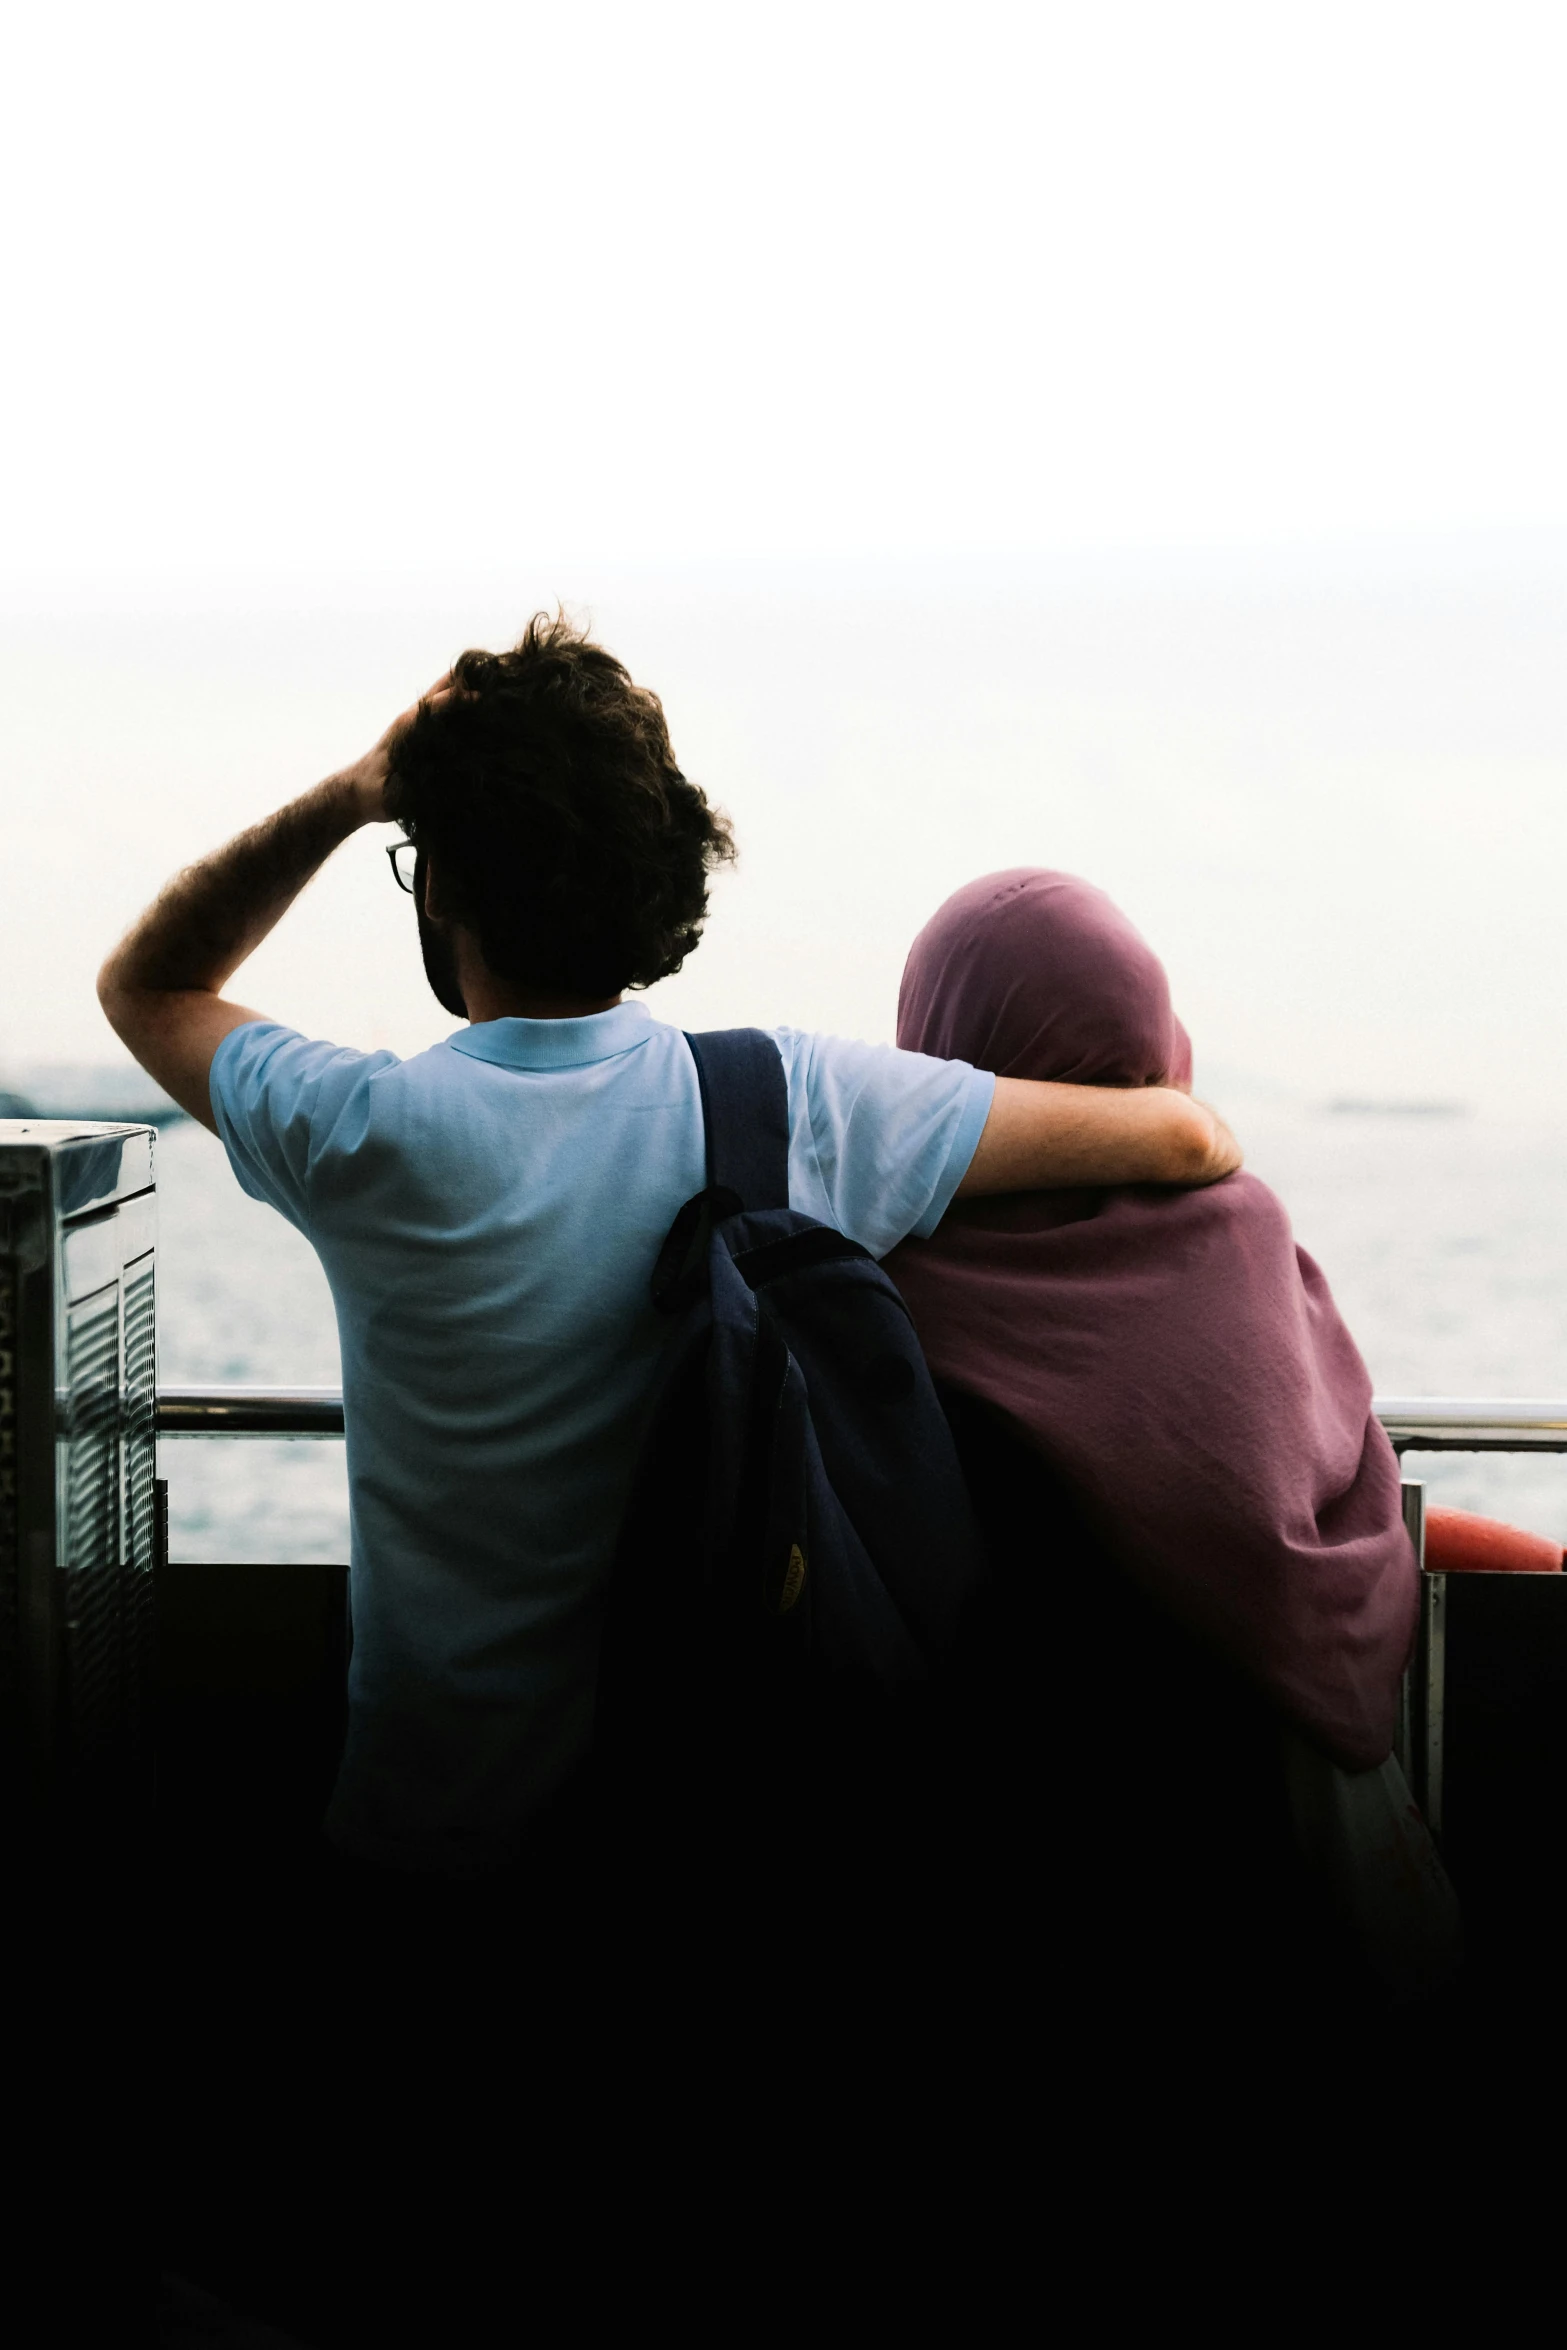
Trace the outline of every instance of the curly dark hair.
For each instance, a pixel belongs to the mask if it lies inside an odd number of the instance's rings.
[[[450,914],[473,931],[489,968],[514,984],[597,1000],[675,973],[700,940],[712,870],[735,855],[729,822],[676,765],[661,704],[655,694],[634,684],[624,665],[559,613],[536,613],[515,648],[499,654],[468,650],[454,663],[450,696],[420,710],[391,753],[386,808],[434,863]]]

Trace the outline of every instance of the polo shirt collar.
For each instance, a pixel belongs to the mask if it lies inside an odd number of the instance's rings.
[[[447,1039],[452,1048],[472,1058],[512,1069],[543,1070],[586,1065],[617,1057],[648,1041],[655,1025],[644,1002],[633,1000],[591,1016],[552,1020],[505,1017],[469,1026]]]

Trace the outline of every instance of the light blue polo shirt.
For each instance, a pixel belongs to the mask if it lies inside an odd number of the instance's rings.
[[[345,1050],[264,1021],[237,1028],[219,1045],[210,1076],[215,1118],[240,1184],[294,1222],[318,1251],[336,1304],[345,1398],[353,1624],[349,1735],[327,1830],[348,1851],[408,1868],[484,1869],[511,1856],[531,1815],[583,1759],[590,1742],[599,1623],[608,1567],[669,1328],[649,1302],[650,1272],[675,1213],[705,1183],[703,1127],[695,1066],[683,1036],[634,1000],[595,1016],[550,1022],[508,1018],[469,1027],[414,1059]],[[938,1223],[970,1162],[989,1111],[995,1080],[965,1064],[779,1029],[790,1102],[790,1203],[881,1254]]]

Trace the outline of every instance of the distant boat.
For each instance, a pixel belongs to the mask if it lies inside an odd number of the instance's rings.
[[[1428,1117],[1467,1117],[1470,1113],[1469,1105],[1461,1102],[1439,1100],[1345,1097],[1332,1100],[1326,1106],[1330,1114],[1360,1116]]]

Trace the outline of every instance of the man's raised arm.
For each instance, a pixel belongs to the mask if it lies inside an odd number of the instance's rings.
[[[1216,1182],[1239,1167],[1242,1153],[1216,1113],[1181,1090],[1165,1087],[1118,1089],[997,1078],[992,1109],[969,1168],[958,1188],[957,1198],[1041,1189],[1153,1183],[1195,1188]]]
[[[404,712],[366,757],[298,798],[170,881],[105,962],[98,979],[98,997],[109,1022],[143,1068],[191,1115],[215,1131],[208,1076],[217,1047],[234,1028],[266,1016],[222,995],[226,981],[264,939],[329,855],[362,825],[383,819],[389,746],[414,713]],[[444,678],[428,698],[440,698]]]

